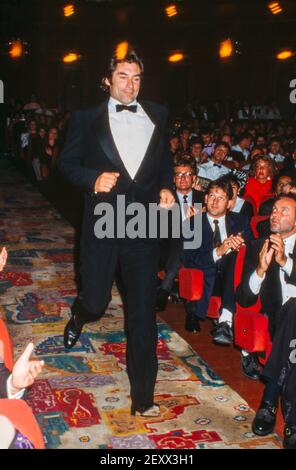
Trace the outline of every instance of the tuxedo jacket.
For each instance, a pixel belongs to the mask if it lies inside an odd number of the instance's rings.
[[[202,218],[202,242],[200,247],[194,250],[188,249],[183,249],[182,259],[185,267],[201,269],[205,271],[210,270],[214,276],[217,269],[217,263],[214,262],[213,255],[213,238],[214,234],[207,217],[207,213],[203,213]],[[227,212],[225,219],[225,221],[227,236],[236,235],[241,232],[246,242],[253,240],[253,234],[247,217],[243,215],[231,212]]]
[[[169,150],[167,132],[167,109],[157,104],[149,102],[139,102],[155,126],[152,136],[141,164],[134,178],[129,175],[116,147],[110,128],[108,110],[108,99],[97,108],[74,112],[69,125],[67,139],[58,161],[59,169],[69,182],[85,191],[85,205],[83,225],[83,239],[88,243],[94,239],[94,208],[100,202],[106,202],[112,205],[116,214],[117,195],[125,195],[127,203],[139,202],[145,205],[159,202],[159,191],[166,188],[172,190],[173,182],[173,168]],[[104,172],[119,172],[120,175],[115,186],[109,193],[101,192],[96,195],[94,189],[96,178]]]
[[[7,369],[3,363],[0,363],[0,398],[7,398],[7,380],[11,372]]]
[[[248,245],[244,262],[243,272],[241,282],[237,288],[236,295],[238,303],[243,307],[250,307],[255,304],[259,295],[262,307],[262,312],[266,314],[269,318],[269,325],[271,334],[273,335],[278,321],[277,314],[280,310],[282,305],[282,293],[280,279],[280,267],[273,258],[262,283],[260,291],[258,295],[254,295],[249,286],[249,280],[251,275],[258,266],[259,254],[262,248],[265,238],[254,240]],[[295,262],[296,258],[296,243],[293,251],[290,255],[293,260],[293,268],[290,277],[285,275],[288,283],[296,285],[296,266]]]

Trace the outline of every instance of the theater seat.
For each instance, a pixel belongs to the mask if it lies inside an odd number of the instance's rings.
[[[234,316],[234,343],[241,348],[251,353],[254,352],[265,352],[265,355],[262,356],[260,360],[262,363],[266,361],[271,349],[271,343],[268,328],[268,318],[261,313],[261,302],[259,296],[256,304],[247,308],[241,307],[239,303],[236,303],[236,312]],[[243,269],[244,260],[246,252],[246,248],[245,246],[240,249],[236,259],[234,278],[234,286],[236,290],[241,280]]]
[[[241,197],[252,205],[253,211],[254,216],[258,215],[258,209],[255,201],[251,195],[250,194],[246,194]]]
[[[5,322],[1,319],[0,320],[0,340],[2,341],[3,345],[4,358],[4,363],[7,368],[7,369],[12,370],[13,366],[13,348],[12,341],[6,326]]]
[[[269,216],[264,216],[256,215],[252,217],[250,221],[250,225],[253,232],[255,238],[258,238],[259,236],[257,229],[258,223],[259,223],[265,220],[269,219]]]
[[[45,448],[43,436],[40,429],[38,424],[33,414],[31,409],[24,400],[20,399],[19,400],[11,399],[0,399],[0,415],[4,415],[11,421],[15,428],[28,438],[32,442],[36,449],[43,449]]]
[[[190,268],[184,268],[184,267],[179,270],[179,292],[181,297],[189,301],[193,301],[200,300],[203,290],[204,276],[202,271],[198,269]],[[221,298],[217,296],[212,296],[209,303],[207,315],[210,318],[218,319],[221,305]]]

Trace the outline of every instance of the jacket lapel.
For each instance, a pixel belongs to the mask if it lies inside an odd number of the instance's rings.
[[[111,131],[109,122],[108,109],[108,101],[105,101],[99,108],[97,117],[93,123],[93,128],[98,140],[99,144],[111,162],[120,170],[126,173],[130,177],[116,147]]]
[[[99,108],[97,118],[94,120],[93,127],[98,139],[100,145],[110,161],[122,171],[130,178],[131,178],[121,158],[112,135],[109,121],[108,110],[108,101],[105,101]],[[160,129],[160,123],[151,106],[147,103],[140,103],[144,110],[155,126],[143,159],[135,177],[138,176],[144,166],[146,161],[152,153],[158,140]]]

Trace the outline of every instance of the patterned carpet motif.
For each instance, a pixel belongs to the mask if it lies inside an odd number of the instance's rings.
[[[75,347],[70,352],[63,348],[63,329],[70,316],[70,307],[76,294],[73,267],[73,252],[74,230],[43,197],[40,193],[23,179],[8,162],[1,161],[0,191],[0,243],[8,248],[9,262],[4,272],[0,276],[0,289],[1,297],[0,316],[6,319],[14,343],[15,355],[19,355],[29,341],[33,339],[35,346],[35,356],[45,360],[44,372],[29,391],[27,399],[35,414],[43,433],[47,448],[120,449],[268,448],[280,448],[280,441],[276,435],[260,438],[251,433],[251,424],[254,413],[243,399],[220,379],[178,334],[164,323],[160,322],[158,347],[159,369],[155,400],[160,404],[161,416],[157,418],[135,418],[130,415],[129,385],[126,373],[125,342],[121,300],[114,286],[113,298],[102,320],[87,326]]]

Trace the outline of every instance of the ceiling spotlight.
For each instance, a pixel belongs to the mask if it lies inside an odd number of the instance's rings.
[[[28,54],[28,50],[27,49],[28,43],[19,38],[14,40],[13,40],[8,43],[8,55],[13,59],[17,59],[22,57],[27,54]]]
[[[185,57],[185,55],[181,52],[176,52],[172,54],[168,57],[168,61],[172,63],[174,63],[182,61]]]
[[[290,58],[296,54],[293,51],[289,50],[284,50],[280,52],[276,55],[276,58],[279,60],[286,60]]]
[[[75,62],[79,60],[81,56],[76,53],[71,52],[65,55],[64,54],[63,61],[65,63],[71,63]]]
[[[279,2],[275,1],[271,1],[268,5],[268,7],[272,14],[276,15],[277,14],[281,13],[283,11],[282,7]]]
[[[233,43],[232,43],[231,39],[228,38],[220,43],[219,51],[219,55],[221,59],[223,59],[231,57],[233,55],[234,51]]]
[[[116,46],[116,51],[115,53],[116,57],[118,60],[122,60],[127,56],[129,48],[129,43],[126,41],[124,41],[120,43]]]
[[[166,14],[169,18],[170,18],[178,14],[178,12],[177,8],[175,4],[171,4],[169,5],[165,8]]]
[[[75,5],[73,4],[68,4],[64,6],[63,10],[64,12],[64,16],[67,17],[72,16],[75,12]]]

